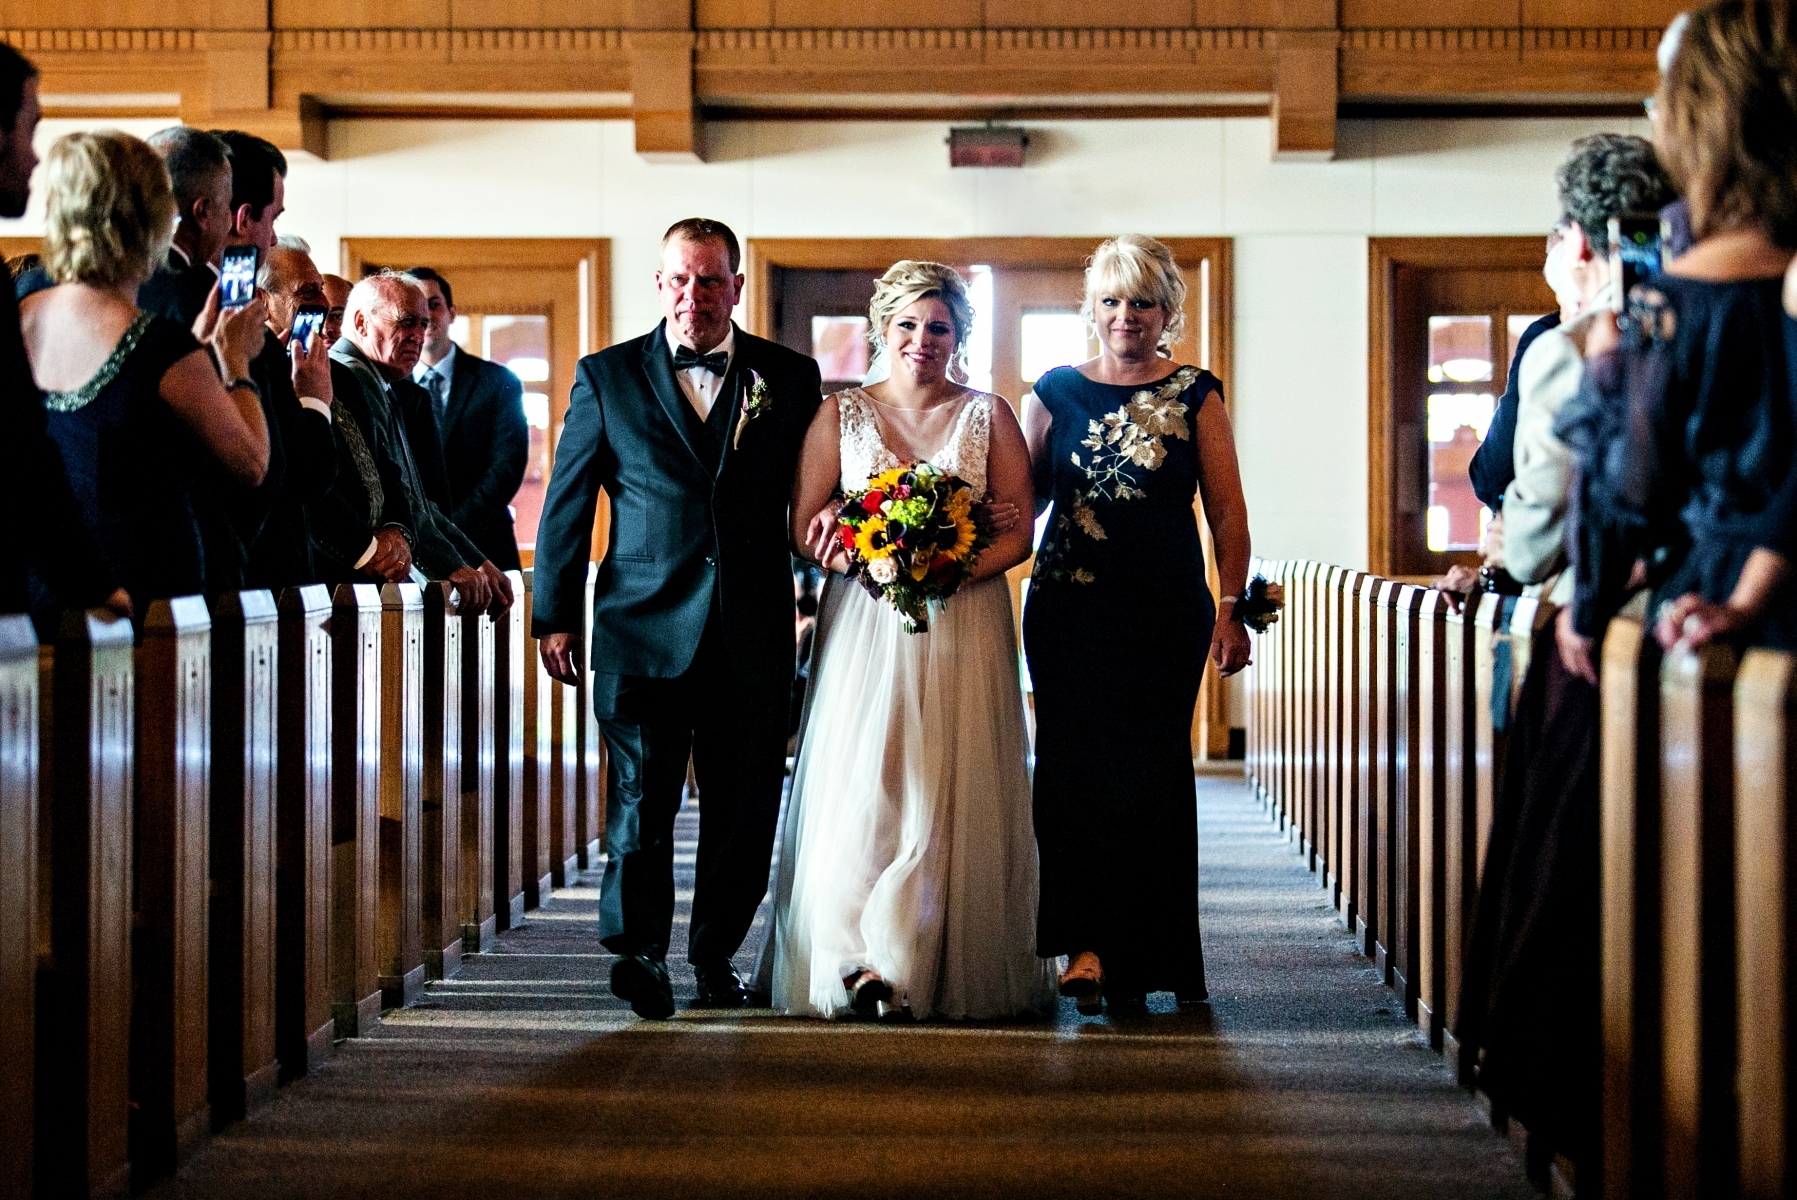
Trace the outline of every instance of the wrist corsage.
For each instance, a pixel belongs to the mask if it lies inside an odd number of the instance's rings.
[[[1281,584],[1270,582],[1261,576],[1255,576],[1238,597],[1233,597],[1234,602],[1227,619],[1237,620],[1258,633],[1264,633],[1278,618],[1284,604],[1284,590]]]

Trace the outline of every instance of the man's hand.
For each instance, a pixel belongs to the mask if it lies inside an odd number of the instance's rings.
[[[1492,515],[1481,540],[1480,552],[1483,564],[1494,569],[1503,569],[1505,565],[1504,554],[1504,535],[1503,518],[1501,511]]]
[[[491,587],[487,577],[477,568],[464,565],[449,573],[448,579],[456,588],[459,596],[457,611],[459,615],[482,612],[487,609],[491,601]]]
[[[212,335],[212,344],[220,362],[230,378],[240,378],[248,375],[250,361],[259,353],[268,334],[266,327],[267,307],[264,293],[257,291],[249,303],[234,309],[224,309],[219,313]]]
[[[1756,615],[1744,612],[1732,605],[1712,603],[1696,593],[1688,593],[1663,605],[1657,620],[1655,633],[1663,649],[1670,651],[1681,644],[1695,650],[1713,641],[1733,634],[1753,623]]]
[[[371,576],[389,582],[402,582],[409,578],[412,561],[411,547],[399,530],[391,527],[385,527],[375,534],[376,549],[374,554],[364,565],[363,570]]]
[[[1479,583],[1479,573],[1474,569],[1463,564],[1453,564],[1446,574],[1432,581],[1431,586],[1443,593],[1448,603],[1454,612],[1462,611],[1465,595],[1471,592]]]
[[[545,635],[539,641],[540,657],[545,671],[552,678],[564,684],[574,686],[578,684],[579,659],[582,647],[582,638],[574,633],[558,632]]]
[[[133,616],[133,607],[130,595],[122,588],[118,588],[101,602],[100,606],[120,618],[129,619]]]
[[[1598,675],[1593,656],[1593,639],[1578,634],[1572,625],[1572,609],[1563,607],[1556,617],[1555,632],[1556,642],[1563,664],[1568,672],[1594,685],[1598,684]]]
[[[827,570],[843,573],[848,570],[848,556],[840,541],[838,531],[838,517],[840,502],[833,500],[813,516],[807,527],[806,538],[806,549],[814,561]]]
[[[299,339],[290,337],[287,347],[291,361],[291,376],[296,395],[300,397],[313,397],[328,405],[333,403],[329,350],[321,333],[312,338],[309,350],[303,348]]]
[[[1017,506],[1007,501],[974,505],[971,514],[977,528],[988,537],[995,539],[1017,528],[1021,518]]]
[[[490,560],[484,560],[477,569],[487,580],[491,593],[488,609],[489,616],[496,618],[508,611],[514,602],[514,597],[510,581]]]
[[[1247,629],[1241,622],[1225,616],[1218,619],[1214,627],[1211,655],[1218,668],[1220,675],[1227,677],[1235,674],[1250,664],[1252,644]]]

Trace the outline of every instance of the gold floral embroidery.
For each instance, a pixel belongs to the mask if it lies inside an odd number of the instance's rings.
[[[1144,498],[1147,493],[1135,483],[1134,469],[1158,470],[1166,457],[1164,438],[1192,439],[1187,417],[1190,408],[1179,399],[1200,374],[1195,367],[1183,367],[1156,389],[1137,391],[1122,407],[1088,422],[1087,435],[1079,445],[1092,453],[1084,461],[1078,451],[1071,452],[1071,463],[1082,471],[1088,484],[1071,495],[1066,511],[1059,513],[1038,557],[1035,577],[1084,583],[1095,582],[1096,576],[1085,568],[1069,569],[1060,563],[1068,538],[1075,530],[1094,540],[1108,539],[1093,507],[1093,501],[1123,501]]]

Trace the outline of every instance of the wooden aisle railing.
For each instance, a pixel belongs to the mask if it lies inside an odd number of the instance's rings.
[[[40,647],[28,617],[0,615],[0,1129],[0,1197],[122,1196],[170,1172],[209,1132],[253,1111],[283,1083],[319,1069],[337,1038],[367,1033],[385,1008],[412,1002],[425,980],[454,976],[465,954],[491,948],[496,930],[525,919],[524,829],[543,838],[530,908],[596,861],[604,794],[596,726],[579,714],[590,689],[547,682],[525,637],[528,591],[514,572],[517,605],[501,618],[458,612],[448,584],[305,588],[165,600],[147,605],[135,646],[132,624],[97,613],[68,615],[53,646]],[[549,748],[541,790],[524,787],[525,746]],[[526,824],[525,804],[540,793],[540,821]]]
[[[1602,649],[1601,841],[1603,1159],[1578,1185],[1581,1196],[1689,1198],[1738,1195],[1767,1200],[1797,1191],[1793,1035],[1797,977],[1797,759],[1789,753],[1797,715],[1797,669],[1789,656],[1757,649],[1739,659],[1725,646],[1661,654],[1634,610],[1612,622]],[[1258,642],[1248,685],[1247,775],[1352,932],[1434,1047],[1452,1056],[1466,1082],[1474,1065],[1455,1043],[1460,984],[1510,721],[1536,636],[1555,618],[1551,605],[1478,594],[1462,607],[1440,592],[1312,562],[1258,561],[1253,569],[1287,588],[1284,618]]]

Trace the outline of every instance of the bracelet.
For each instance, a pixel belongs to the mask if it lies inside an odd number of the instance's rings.
[[[226,385],[226,392],[233,391],[246,387],[256,394],[259,399],[261,395],[260,386],[252,379],[245,377],[238,377],[229,381]]]

